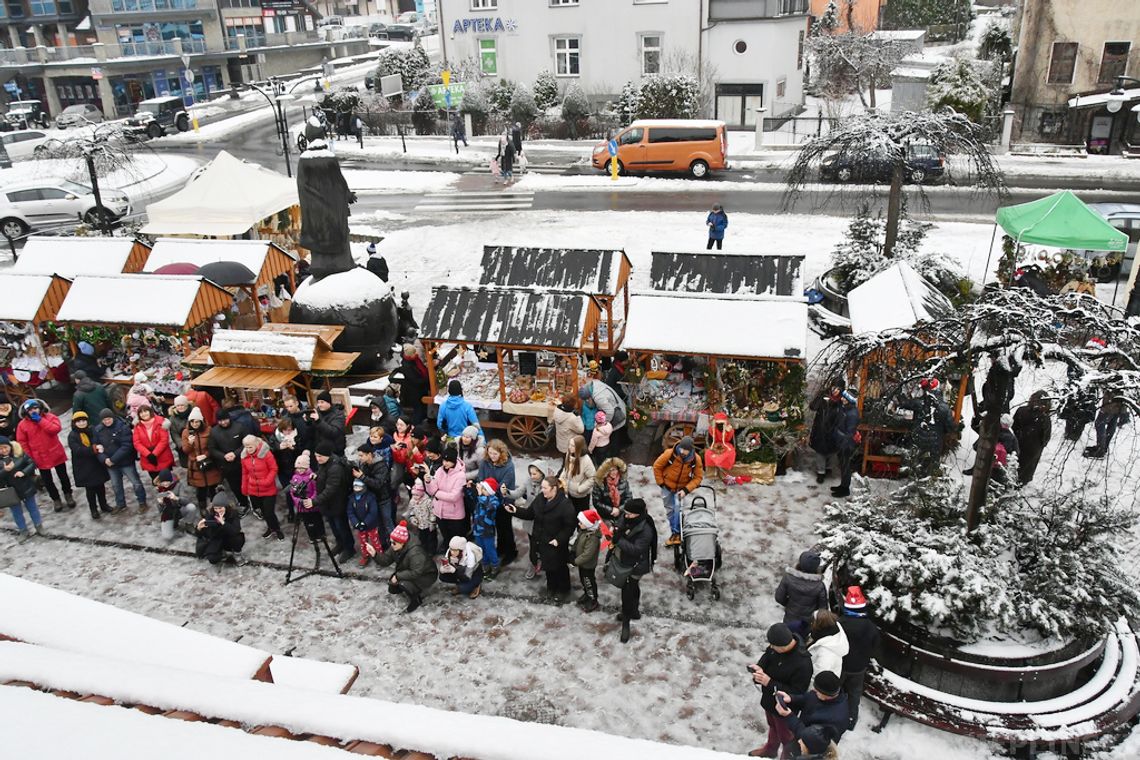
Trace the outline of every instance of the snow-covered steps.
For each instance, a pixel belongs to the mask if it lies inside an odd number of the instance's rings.
[[[491,212],[518,210],[527,210],[533,206],[534,192],[513,192],[504,190],[485,192],[457,191],[430,193],[425,193],[421,202],[413,210],[422,213]]]
[[[1072,747],[1120,728],[1140,712],[1140,653],[1135,634],[1123,618],[1107,638],[1100,663],[1089,680],[1068,694],[1040,701],[1000,702],[968,698],[929,687],[887,670],[876,676],[868,676],[865,695],[885,710],[945,731],[1003,743],[1009,746],[1042,749],[1061,745]],[[1049,677],[1026,670],[1025,678]]]

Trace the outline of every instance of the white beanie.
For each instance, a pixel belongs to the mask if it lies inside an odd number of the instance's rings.
[[[188,417],[188,421],[197,420],[203,422],[205,421],[203,413],[200,408],[195,406],[190,411]]]
[[[462,536],[453,536],[449,542],[449,550],[464,551],[467,545],[467,540]]]
[[[1000,424],[1003,428],[1007,428],[1011,427],[1013,423],[1013,419],[1011,415],[1007,413],[1001,415],[1000,420]]]

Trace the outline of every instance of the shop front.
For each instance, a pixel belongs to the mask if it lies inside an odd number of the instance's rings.
[[[173,95],[183,96],[189,102],[190,89],[183,78],[184,69],[178,66],[176,60],[171,60],[165,68],[147,72],[129,73],[109,77],[117,116],[133,115],[137,103],[150,98]],[[195,76],[193,87],[193,95],[196,102],[207,100],[223,92],[224,88],[221,66],[202,66],[193,69]]]

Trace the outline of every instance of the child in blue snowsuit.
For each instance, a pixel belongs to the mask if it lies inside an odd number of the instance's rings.
[[[483,561],[484,577],[488,580],[495,579],[499,569],[499,558],[496,548],[496,516],[501,504],[498,492],[500,484],[493,478],[487,478],[477,485],[477,498],[472,521],[472,535],[475,542],[483,551]]]
[[[366,566],[371,558],[384,550],[379,531],[380,518],[379,509],[375,495],[368,490],[363,480],[357,479],[353,481],[353,490],[348,499],[347,510],[348,523],[357,531],[360,548],[360,567]]]

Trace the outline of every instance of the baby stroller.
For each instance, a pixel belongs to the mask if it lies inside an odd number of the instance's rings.
[[[707,490],[712,496],[712,508],[702,495],[693,495],[687,511],[681,511],[681,544],[673,548],[675,569],[686,578],[686,594],[690,600],[695,598],[697,583],[710,583],[712,598],[720,600],[720,592],[716,580],[716,573],[722,562],[721,549],[718,538],[719,532],[716,515],[716,491],[708,486],[701,486],[697,491]]]

